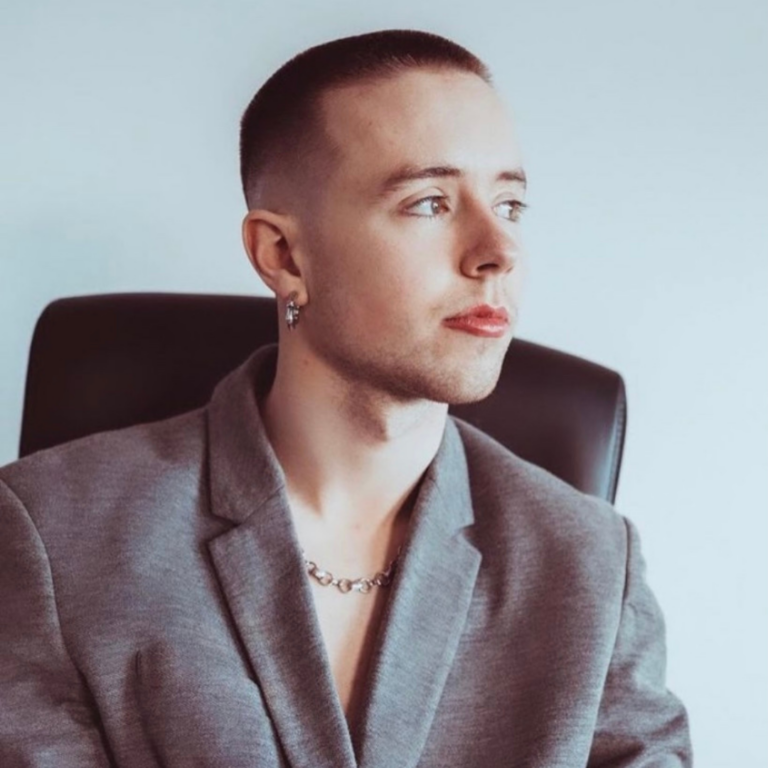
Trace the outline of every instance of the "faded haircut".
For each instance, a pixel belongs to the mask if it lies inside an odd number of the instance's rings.
[[[249,208],[256,199],[261,183],[269,173],[289,174],[308,162],[313,151],[321,148],[324,132],[320,120],[319,101],[324,92],[337,87],[392,76],[413,68],[450,69],[471,73],[491,84],[491,75],[484,63],[460,45],[438,35],[414,30],[384,30],[335,40],[312,47],[298,54],[277,70],[256,93],[243,114],[240,126],[240,167],[242,187]]]

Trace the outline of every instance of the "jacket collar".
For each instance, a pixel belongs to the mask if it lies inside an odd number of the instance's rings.
[[[285,476],[267,436],[257,402],[269,389],[274,377],[278,351],[277,344],[271,344],[260,348],[216,386],[208,408],[208,425],[210,480],[213,513],[238,524],[243,522],[269,499],[285,489]]]
[[[258,400],[273,381],[278,351],[276,343],[261,348],[218,385],[208,408],[208,455],[212,512],[236,525],[208,544],[213,562],[241,638],[290,764],[351,768],[358,765],[371,768],[416,766],[425,742],[463,629],[481,557],[462,533],[473,521],[467,462],[458,426],[448,417],[439,450],[423,476],[411,518],[409,534],[402,551],[371,663],[368,692],[353,741],[337,696],[287,498],[284,473],[269,442],[259,413]]]

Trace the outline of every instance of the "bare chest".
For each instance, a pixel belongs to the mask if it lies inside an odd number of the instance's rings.
[[[317,615],[337,692],[348,721],[354,719],[365,697],[369,669],[377,637],[380,630],[381,618],[387,596],[385,589],[376,588],[367,594],[354,593],[342,594],[333,587],[324,587],[312,584],[312,591]]]

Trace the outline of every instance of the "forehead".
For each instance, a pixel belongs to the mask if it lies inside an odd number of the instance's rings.
[[[521,162],[512,120],[495,90],[478,76],[466,72],[413,69],[390,77],[349,85],[329,91],[321,98],[321,111],[325,132],[339,158],[337,175],[347,179],[356,178],[363,182],[402,165],[451,164],[470,173],[494,175],[503,169],[520,167]]]

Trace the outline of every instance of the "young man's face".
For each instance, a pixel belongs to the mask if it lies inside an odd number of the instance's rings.
[[[326,93],[323,100],[326,133],[339,152],[332,172],[319,186],[304,228],[308,305],[302,309],[302,330],[310,351],[349,379],[403,400],[426,399],[454,404],[482,399],[494,389],[515,325],[522,272],[519,214],[524,192],[520,155],[511,122],[496,92],[477,76],[461,72],[418,69],[371,83],[354,85]],[[480,304],[508,310],[509,324],[499,336],[479,335],[446,324],[445,320]]]

